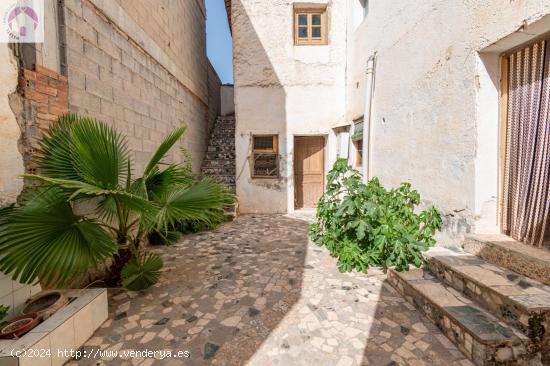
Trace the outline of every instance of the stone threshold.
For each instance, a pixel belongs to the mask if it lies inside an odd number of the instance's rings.
[[[550,324],[550,287],[512,271],[487,263],[483,259],[467,253],[459,253],[443,248],[435,247],[425,253],[428,270],[440,280],[479,304],[502,320],[522,331],[526,335],[530,335],[536,338],[536,333],[540,331],[537,323]]]
[[[21,338],[12,340],[0,340],[0,365],[5,366],[60,366],[72,358],[70,352],[78,350],[108,318],[108,310],[107,289],[91,289],[62,290],[70,300],[69,304],[55,313]]]
[[[512,364],[521,364],[529,358],[527,349],[529,344],[529,339],[519,331],[501,321],[452,288],[450,288],[423,269],[412,269],[407,272],[400,272],[390,269],[388,273],[388,280],[406,300],[415,306],[421,313],[427,317],[471,360],[477,365]]]
[[[463,245],[465,251],[496,265],[503,267],[550,286],[550,251],[534,247],[517,241],[503,234],[477,234],[466,236]]]

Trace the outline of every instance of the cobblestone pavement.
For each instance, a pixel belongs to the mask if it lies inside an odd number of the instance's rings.
[[[338,273],[335,261],[325,250],[307,242],[307,223],[301,219],[282,216],[247,215],[212,231],[186,236],[177,245],[155,249],[164,258],[165,266],[161,281],[153,288],[142,293],[111,292],[109,300],[110,318],[87,343],[83,350],[91,351],[99,349],[112,353],[102,359],[73,361],[72,364],[143,365],[316,365],[470,365],[461,354],[428,320],[424,319],[388,285],[382,272],[374,270],[368,273]],[[191,357],[184,359],[129,358],[122,353],[129,350],[152,350],[189,351]]]

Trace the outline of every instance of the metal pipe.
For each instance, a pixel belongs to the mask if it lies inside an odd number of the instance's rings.
[[[370,138],[371,120],[375,81],[375,75],[377,54],[376,52],[367,59],[366,74],[365,101],[363,121],[362,154],[362,168],[363,182],[367,183],[370,177],[369,170],[370,166],[369,162],[370,156]]]

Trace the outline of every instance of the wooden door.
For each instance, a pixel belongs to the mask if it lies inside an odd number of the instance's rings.
[[[294,172],[295,194],[295,208],[310,208],[315,207],[324,190],[324,148],[325,142],[323,136],[309,136],[307,137],[295,137],[294,144]]]

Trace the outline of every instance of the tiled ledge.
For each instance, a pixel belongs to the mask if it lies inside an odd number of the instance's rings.
[[[85,343],[108,317],[107,289],[82,289],[80,290],[63,290],[68,298],[73,300],[67,305],[21,338],[16,340],[0,340],[0,366],[55,366],[62,365],[71,358],[62,354],[65,351],[75,351]],[[14,357],[17,353],[26,350],[25,356]]]

